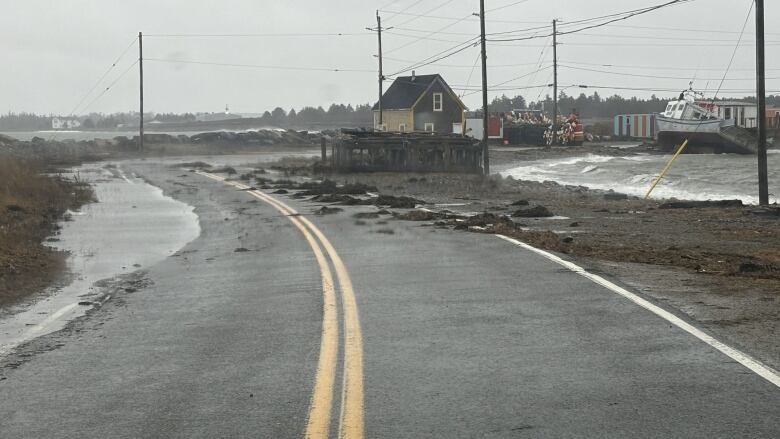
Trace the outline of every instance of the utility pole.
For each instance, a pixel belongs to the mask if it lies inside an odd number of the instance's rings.
[[[143,152],[144,148],[144,94],[143,77],[144,79],[143,70],[143,51],[142,32],[139,32],[138,36],[139,50],[139,64],[140,86],[140,114],[139,137],[139,151]]]
[[[376,14],[377,24],[378,46],[378,64],[379,68],[378,81],[378,91],[379,89],[378,98],[378,107],[379,125],[381,129],[383,122],[383,112],[381,99],[383,94],[383,82],[384,78],[383,73],[382,35],[381,18],[377,9]]]
[[[758,113],[757,117],[758,139],[757,151],[758,161],[759,205],[769,205],[768,180],[767,146],[766,108],[765,61],[765,34],[764,11],[764,0],[756,0],[756,51],[757,83]]]
[[[553,87],[553,137],[552,144],[557,145],[558,140],[557,131],[558,109],[558,74],[557,51],[557,20],[553,20],[553,74],[554,78]]]
[[[377,32],[378,40],[378,97],[378,122],[377,127],[381,127],[383,123],[383,114],[382,101],[381,101],[383,93],[383,82],[385,78],[383,74],[383,65],[382,42],[382,32],[381,19],[378,9],[376,12],[377,26],[375,29],[368,27],[367,30]]]
[[[488,131],[489,127],[487,83],[487,65],[486,44],[485,15],[484,0],[480,0],[480,17],[481,39],[482,78],[483,121],[483,168],[485,176],[490,174],[489,155],[489,147],[488,145],[489,135]]]

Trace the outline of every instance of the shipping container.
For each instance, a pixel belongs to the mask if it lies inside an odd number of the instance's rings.
[[[654,139],[656,135],[655,114],[628,114],[615,116],[614,121],[614,135],[617,137],[624,137],[642,139]]]

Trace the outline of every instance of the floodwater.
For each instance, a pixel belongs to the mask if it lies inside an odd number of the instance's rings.
[[[642,155],[617,157],[589,154],[584,156],[560,159],[545,159],[526,162],[502,171],[500,175],[533,181],[554,181],[562,184],[583,186],[594,189],[609,190],[643,197],[671,156],[667,155]],[[753,156],[731,155],[705,155],[687,154],[679,157],[669,172],[652,194],[652,198],[673,198],[693,200],[708,200],[739,199],[748,204],[758,204],[757,158]],[[768,155],[770,202],[777,202],[780,197],[780,150],[771,150]]]
[[[95,282],[149,267],[179,250],[200,234],[200,225],[192,207],[164,195],[162,190],[123,170],[121,166],[101,163],[82,166],[75,170],[80,178],[92,183],[99,202],[84,206],[79,212],[72,213],[72,220],[64,222],[53,247],[70,252],[68,268],[73,277],[72,282],[30,305],[23,305],[13,310],[10,316],[0,320],[0,354],[6,353],[22,342],[61,329],[69,321],[84,314],[91,306],[79,305],[79,302],[90,302],[97,299],[97,289]]]

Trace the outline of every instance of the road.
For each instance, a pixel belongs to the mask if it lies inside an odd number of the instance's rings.
[[[126,165],[178,199],[195,207],[202,234],[171,258],[109,284],[112,299],[59,332],[36,339],[5,360],[0,388],[0,436],[40,438],[235,437],[290,438],[310,437],[381,438],[561,437],[780,438],[780,387],[646,308],[539,254],[493,236],[444,230],[409,222],[369,219],[357,226],[351,215],[367,206],[321,217],[309,214],[319,205],[281,195],[271,196],[209,176],[186,173],[160,165],[136,163]]]

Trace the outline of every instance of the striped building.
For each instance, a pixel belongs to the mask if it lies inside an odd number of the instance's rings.
[[[656,134],[655,114],[628,114],[615,116],[614,121],[614,134],[616,137],[643,138],[650,139],[655,138]]]

